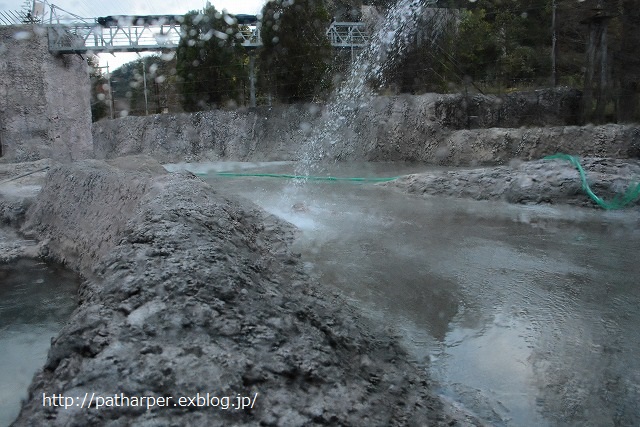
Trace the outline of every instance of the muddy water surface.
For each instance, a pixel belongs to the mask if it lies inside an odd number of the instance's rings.
[[[56,336],[76,305],[76,292],[79,285],[79,277],[59,266],[28,259],[22,259],[10,264],[0,264],[0,426],[7,426],[15,419],[19,412],[22,399],[26,398],[28,387],[36,371],[44,365],[52,336]]]
[[[570,207],[516,206],[505,203],[411,197],[371,184],[317,181],[298,186],[285,179],[248,177],[233,178],[216,176],[216,171],[291,173],[291,164],[212,164],[192,166],[200,172],[209,171],[208,182],[221,190],[245,196],[271,212],[297,225],[302,230],[295,247],[301,252],[309,272],[325,286],[337,287],[369,316],[385,325],[402,339],[413,358],[428,369],[442,395],[460,403],[492,424],[509,426],[580,425],[640,425],[640,261],[640,217],[637,212],[608,212]],[[318,171],[319,175],[346,176],[390,176],[426,169],[418,165],[368,164]]]

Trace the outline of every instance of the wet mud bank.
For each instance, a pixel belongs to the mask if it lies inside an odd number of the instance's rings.
[[[501,166],[462,170],[440,171],[408,175],[389,183],[381,184],[406,193],[422,196],[439,196],[485,200],[500,200],[512,203],[527,204],[547,203],[552,204],[565,204],[597,208],[598,206],[584,191],[578,170],[566,160],[539,160],[528,162],[513,162],[507,166]],[[581,164],[585,171],[589,185],[597,196],[607,201],[620,197],[632,186],[637,185],[640,180],[640,161],[590,157],[581,159]],[[640,207],[640,198],[636,198],[629,206]]]
[[[215,189],[190,174],[164,174],[151,167],[142,172],[117,168],[94,160],[51,168],[44,187],[28,209],[21,231],[40,241],[40,253],[63,262],[82,273],[85,278],[79,292],[80,304],[60,334],[53,341],[44,367],[33,380],[26,403],[14,425],[228,425],[233,422],[249,425],[456,425],[453,416],[431,392],[423,369],[411,364],[393,337],[360,318],[340,297],[310,282],[289,246],[296,228],[248,204],[219,195]],[[118,395],[174,398],[168,406],[152,408],[129,406],[95,408],[43,406],[43,393],[82,399],[86,394],[104,397]],[[198,395],[249,396],[256,400],[253,409],[172,406],[180,398]],[[463,424],[472,421],[460,415],[454,416]]]
[[[0,164],[0,263],[4,264],[16,261],[21,258],[33,258],[38,256],[40,247],[35,240],[25,238],[16,231],[24,221],[27,210],[39,192],[48,170],[52,163],[49,158],[37,161],[12,164],[10,163]]]

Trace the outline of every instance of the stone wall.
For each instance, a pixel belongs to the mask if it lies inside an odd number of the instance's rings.
[[[156,115],[141,117],[131,116],[113,120],[103,120],[93,124],[94,147],[96,158],[102,159],[134,154],[148,154],[162,161],[211,159],[209,160],[292,160],[296,158],[296,149],[303,137],[304,123],[309,123],[317,117],[320,107],[304,105],[293,105],[284,107],[265,107],[227,111],[218,110],[170,115]]]
[[[55,56],[49,53],[46,30],[38,26],[0,26],[0,140],[3,158],[13,162],[27,161],[49,158],[64,162],[92,157],[93,153],[91,132],[90,87],[86,61],[77,55],[63,55]]]
[[[161,115],[104,120],[94,124],[93,131],[96,156],[101,159],[133,154],[149,154],[162,161],[235,160],[250,161],[299,159],[302,151],[309,150],[310,141],[305,138],[317,132],[328,134],[336,142],[319,148],[316,142],[311,151],[328,159],[381,161],[417,161],[443,165],[481,165],[502,164],[512,159],[534,160],[559,151],[586,156],[632,158],[640,156],[640,125],[566,126],[571,117],[555,116],[556,127],[532,127],[518,126],[517,114],[507,118],[515,126],[507,128],[464,129],[465,118],[454,111],[461,108],[459,99],[451,95],[426,94],[418,96],[380,96],[349,111],[349,125],[333,132],[326,124],[331,114],[317,105],[296,105],[229,111],[216,110],[191,114]],[[564,111],[561,104],[569,98],[558,97],[553,103],[544,96],[523,96],[508,102],[520,105],[519,111],[536,111],[535,117],[553,116],[555,110]],[[492,109],[492,100],[488,98],[477,105],[484,112],[483,123],[489,127],[501,106]]]

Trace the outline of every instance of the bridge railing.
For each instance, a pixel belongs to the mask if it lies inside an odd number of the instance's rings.
[[[4,11],[0,11],[0,26],[5,26],[25,24],[30,22],[30,16],[22,10],[8,10]]]
[[[257,48],[262,46],[262,41],[259,27],[255,25],[249,26],[242,26],[237,36],[242,39],[241,44],[246,48]]]
[[[56,53],[81,53],[89,51],[96,52],[132,52],[174,49],[178,46],[182,34],[179,21],[174,19],[143,19],[139,17],[118,17],[118,19],[102,22],[106,18],[100,18],[93,23],[84,22],[67,24],[47,24],[49,37],[49,51]],[[361,48],[366,46],[370,40],[364,23],[358,22],[332,22],[326,33],[332,46],[338,48]],[[243,47],[250,49],[262,46],[260,31],[260,25],[242,25],[236,36]]]
[[[356,47],[361,48],[365,47],[369,42],[369,35],[366,29],[365,23],[361,22],[332,22],[326,33],[333,47],[352,48]]]
[[[132,52],[150,50],[175,49],[181,36],[179,24],[173,23],[152,26],[146,25],[104,26],[97,24],[48,25],[49,43],[49,51],[59,53],[80,53],[89,51],[100,52]]]

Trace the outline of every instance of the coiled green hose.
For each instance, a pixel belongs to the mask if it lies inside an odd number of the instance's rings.
[[[550,160],[556,159],[567,160],[578,170],[582,184],[582,188],[589,197],[599,206],[607,210],[614,210],[621,209],[634,202],[640,195],[640,182],[630,185],[622,196],[618,195],[610,202],[606,202],[595,194],[590,187],[585,172],[580,163],[575,156],[562,153],[543,157]]]

